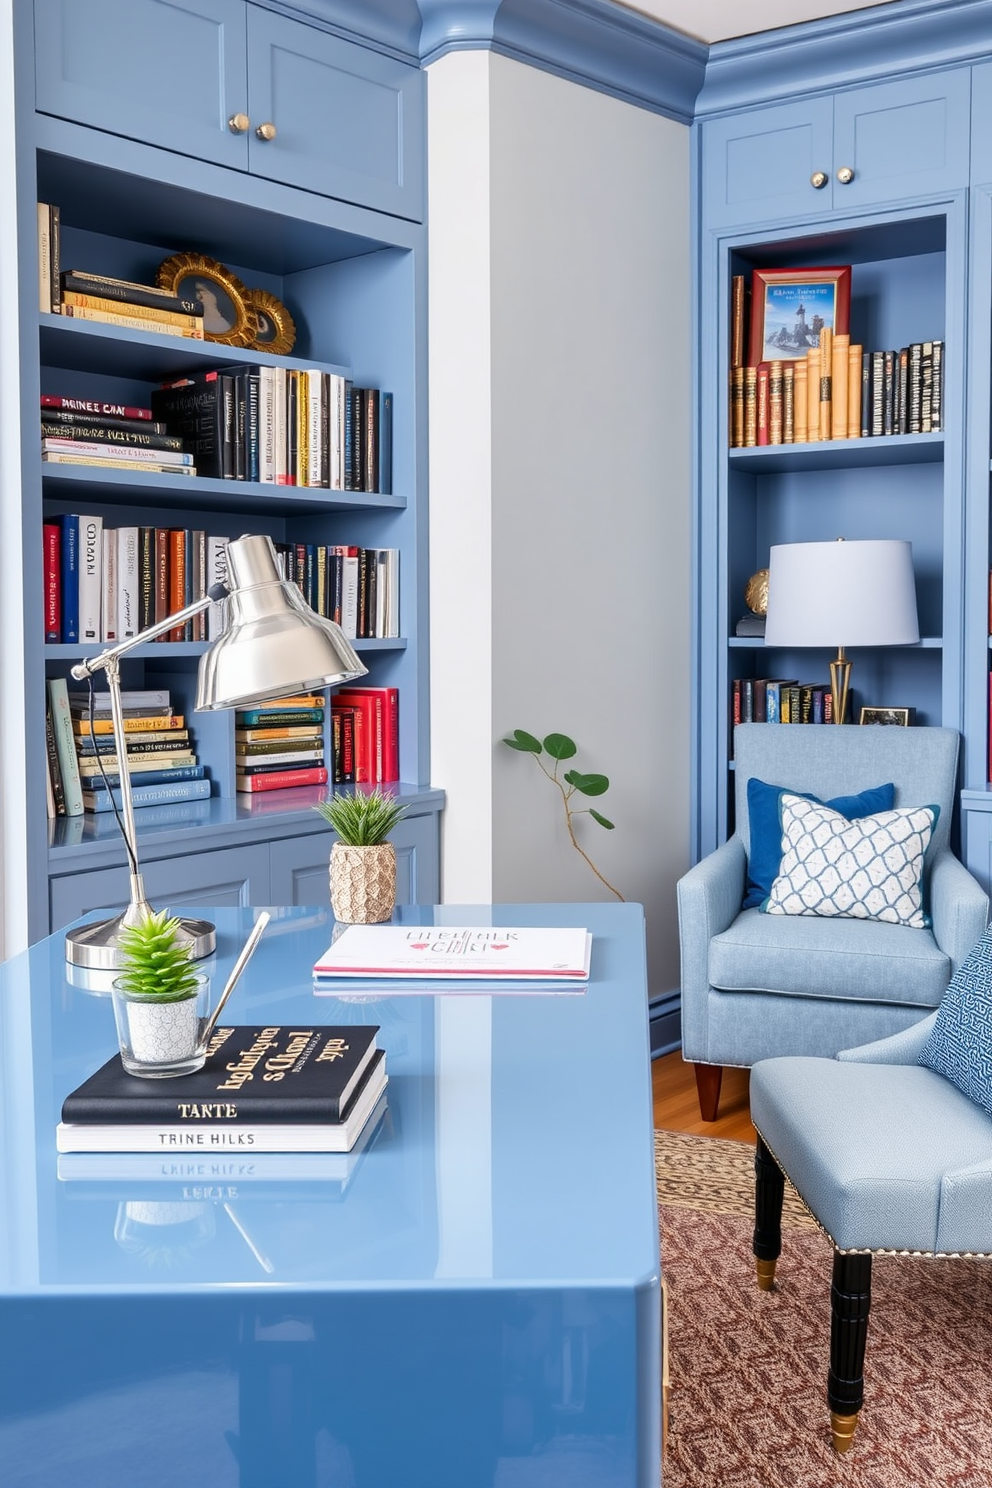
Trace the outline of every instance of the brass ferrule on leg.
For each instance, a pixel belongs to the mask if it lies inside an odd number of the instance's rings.
[[[859,1412],[852,1415],[843,1415],[831,1412],[831,1427],[834,1450],[839,1454],[845,1454],[851,1447],[859,1417]]]
[[[759,1290],[770,1291],[774,1288],[774,1283],[777,1261],[773,1259],[769,1260],[756,1259],[756,1271]]]

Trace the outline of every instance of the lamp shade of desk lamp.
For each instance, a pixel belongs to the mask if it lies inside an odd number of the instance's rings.
[[[72,667],[72,677],[83,682],[100,670],[106,672],[115,740],[124,738],[119,662],[122,656],[206,609],[214,601],[225,600],[228,606],[223,632],[199,661],[196,710],[212,710],[264,704],[291,691],[345,685],[368,672],[338,625],[316,614],[305,602],[297,586],[281,578],[274,548],[269,537],[250,535],[231,541],[227,550],[227,583],[214,585],[207,595],[113,647]],[[66,960],[72,965],[109,972],[119,966],[118,938],[122,930],[141,921],[150,911],[140,873],[130,780],[123,751],[118,748],[121,809],[119,820],[130,867],[130,903],[117,917],[74,928],[66,932]],[[216,944],[215,927],[206,920],[180,918],[180,938],[189,942],[194,960],[212,954]]]
[[[894,539],[838,541],[774,545],[770,553],[765,646],[788,648],[837,648],[837,658],[830,663],[833,721],[842,724],[846,718],[851,668],[846,652],[847,647],[875,647],[912,644],[920,641],[911,542]]]

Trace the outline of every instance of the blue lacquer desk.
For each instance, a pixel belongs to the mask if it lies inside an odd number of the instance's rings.
[[[334,930],[329,910],[278,910],[229,1008],[238,1023],[379,1022],[389,1070],[388,1110],[365,1149],[312,1178],[288,1156],[267,1172],[229,1154],[176,1158],[174,1169],[58,1177],[54,1129],[63,1096],[116,1049],[109,998],[67,982],[60,934],[0,967],[0,1483],[3,1488],[592,1488],[658,1488],[660,1446],[660,1301],[642,912],[636,905],[553,905],[398,910],[412,923],[583,924],[594,933],[591,983],[584,995],[407,997],[371,1002],[312,996],[310,969]],[[252,921],[251,910],[219,909],[214,985],[220,987]]]

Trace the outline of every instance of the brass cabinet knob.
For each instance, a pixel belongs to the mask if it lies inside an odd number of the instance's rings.
[[[821,171],[815,171],[810,178],[810,184],[817,190],[822,189],[827,183],[829,178],[827,174]]]
[[[255,131],[256,137],[261,141],[268,142],[274,139],[277,133],[276,126],[271,122],[265,122],[258,126]]]
[[[836,179],[841,184],[849,184],[854,178],[855,173],[852,167],[846,166],[842,166],[836,172]]]
[[[231,116],[228,121],[230,131],[235,134],[243,134],[250,128],[250,118],[244,113],[239,112]]]

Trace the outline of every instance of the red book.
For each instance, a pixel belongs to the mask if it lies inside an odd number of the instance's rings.
[[[185,529],[170,529],[168,533],[169,543],[169,604],[167,614],[171,614],[185,607],[186,571]],[[185,624],[176,625],[166,633],[166,640],[173,642],[185,640]]]
[[[60,524],[46,522],[43,526],[45,628],[45,641],[59,643],[61,637],[61,593]]]
[[[373,778],[376,783],[399,781],[398,689],[394,687],[368,687],[352,686],[336,694],[336,698],[354,705],[360,699],[372,699],[375,704],[373,723],[376,746],[376,761],[377,773]]]
[[[40,403],[42,407],[80,412],[97,417],[111,417],[133,419],[151,420],[153,415],[151,408],[142,408],[113,403],[41,394]]]
[[[262,774],[236,777],[236,788],[237,792],[254,793],[298,786],[321,785],[327,784],[328,774],[326,767],[279,770]]]
[[[382,782],[382,715],[381,700],[376,698],[377,689],[350,688],[337,691],[331,704],[351,708],[355,714],[355,783],[376,784]]]
[[[155,530],[154,551],[154,619],[156,623],[166,619],[171,612],[169,602],[169,561],[170,533],[168,529],[159,528]],[[159,639],[167,639],[167,636]]]
[[[766,362],[760,362],[757,367],[756,386],[757,416],[757,442],[759,446],[770,444],[770,414],[769,381],[770,365]]]

